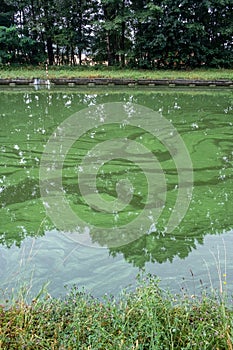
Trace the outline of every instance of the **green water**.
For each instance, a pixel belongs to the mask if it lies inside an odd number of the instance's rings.
[[[214,268],[216,258],[222,260],[222,270],[225,271],[226,259],[230,260],[230,249],[232,226],[233,178],[232,174],[233,154],[232,128],[233,118],[233,99],[232,90],[222,89],[142,89],[76,88],[41,90],[8,88],[0,90],[0,131],[1,149],[0,194],[1,198],[0,219],[0,284],[5,287],[24,281],[38,285],[50,279],[52,288],[57,294],[62,292],[64,284],[79,283],[98,295],[107,291],[117,292],[122,286],[132,282],[140,268],[155,273],[165,280],[167,285],[175,280],[179,284],[183,276],[192,268],[198,279],[204,280],[208,274],[202,263],[208,260],[208,264]],[[150,133],[139,127],[128,125],[117,127],[114,123],[91,129],[74,142],[67,153],[63,164],[62,175],[62,184],[66,199],[73,211],[86,222],[100,228],[94,233],[90,232],[90,240],[96,246],[80,245],[78,239],[59,229],[48,215],[41,199],[39,176],[41,158],[50,137],[59,125],[72,115],[88,107],[114,102],[133,103],[149,108],[169,120],[182,138],[192,161],[194,184],[186,214],[180,224],[171,232],[166,232],[166,226],[178,196],[179,180],[175,160],[165,146]],[[128,244],[121,246],[102,248],[108,241],[103,229],[117,226],[119,231],[122,226],[135,220],[144,209],[148,199],[148,185],[146,177],[140,166],[131,161],[121,157],[107,161],[97,171],[96,186],[103,200],[111,204],[117,197],[117,182],[126,179],[132,183],[132,197],[127,205],[116,213],[100,211],[90,207],[83,197],[78,185],[77,177],[83,157],[94,147],[105,141],[124,138],[139,143],[147,148],[157,159],[165,179],[166,196],[161,192],[155,200],[161,214],[148,232],[142,233]],[[219,281],[219,276],[213,272],[213,280]],[[229,261],[226,268],[230,272],[231,266]],[[131,236],[135,232],[126,232]],[[212,258],[208,258],[211,250]]]

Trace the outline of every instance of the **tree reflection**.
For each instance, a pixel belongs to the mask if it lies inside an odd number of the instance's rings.
[[[196,249],[197,241],[200,245],[204,242],[202,237],[197,238],[193,237],[181,237],[173,235],[169,235],[154,233],[149,234],[151,235],[145,235],[136,241],[122,247],[118,248],[110,249],[111,256],[115,256],[119,253],[122,253],[126,261],[127,261],[137,267],[143,268],[147,262],[153,262],[163,263],[167,261],[172,262],[175,257],[183,259],[188,256],[192,249]]]

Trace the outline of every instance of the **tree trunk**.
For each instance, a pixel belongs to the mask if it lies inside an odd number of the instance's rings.
[[[121,58],[121,66],[124,67],[125,65],[125,34],[126,24],[124,20],[123,19],[121,26],[121,37],[120,42]],[[122,0],[122,8],[121,13],[123,18],[124,18],[125,12],[125,0]]]
[[[110,32],[108,30],[107,35],[107,52],[108,62],[108,66],[112,66],[113,64],[113,60],[111,46]]]
[[[82,64],[82,53],[81,49],[78,50],[79,63],[80,67]]]
[[[124,53],[125,49],[125,22],[122,22],[121,35],[121,66],[124,67],[125,65],[125,51]]]
[[[59,46],[57,42],[56,47],[56,65],[60,65],[60,57]]]
[[[46,45],[47,43],[47,49],[48,57],[49,65],[53,65],[54,61],[53,45],[51,37],[48,37],[47,40]]]

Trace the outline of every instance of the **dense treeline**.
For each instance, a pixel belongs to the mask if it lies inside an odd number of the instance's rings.
[[[92,61],[100,63],[107,62],[109,66],[113,65],[146,68],[164,68],[199,67],[203,65],[210,67],[233,67],[233,0],[88,0],[0,0],[0,63],[19,63],[38,64],[47,61],[50,65],[57,64],[83,64],[88,63],[86,57],[90,57]]]

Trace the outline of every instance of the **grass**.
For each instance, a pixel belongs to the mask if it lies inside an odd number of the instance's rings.
[[[105,67],[101,66],[91,67],[86,66],[80,67],[55,66],[53,67],[49,67],[49,78],[103,78],[148,79],[194,79],[209,80],[228,79],[233,80],[233,69],[207,69],[183,70],[150,70],[128,69],[124,69]],[[45,66],[39,67],[30,66],[26,67],[20,67],[0,66],[0,78],[24,78],[28,79],[37,78],[46,79],[46,75]]]
[[[220,350],[233,349],[232,343],[233,339],[232,329],[233,319],[233,311],[226,307],[223,296],[218,297],[214,296],[210,297],[205,293],[200,297],[183,295],[179,296],[170,294],[161,289],[155,277],[149,276],[140,279],[136,290],[132,292],[124,291],[118,299],[111,297],[106,297],[102,300],[94,298],[74,287],[67,294],[65,298],[61,299],[52,298],[44,292],[44,298],[36,297],[29,305],[21,298],[8,307],[0,306],[0,349],[25,349],[29,350],[46,349],[62,350],[77,349],[91,349],[116,350],[143,349],[166,350],[177,349]]]

